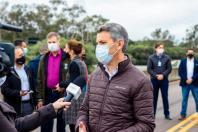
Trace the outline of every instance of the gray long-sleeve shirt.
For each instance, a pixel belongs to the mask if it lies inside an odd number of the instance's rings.
[[[169,56],[165,54],[164,54],[160,56],[156,56],[158,55],[154,54],[150,56],[149,55],[147,66],[147,70],[151,77],[152,78],[156,78],[156,75],[159,74],[163,74],[165,78],[168,78],[168,76],[171,72],[172,71],[171,60]]]

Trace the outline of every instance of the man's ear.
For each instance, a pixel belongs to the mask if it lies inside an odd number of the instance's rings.
[[[120,39],[119,41],[118,39],[118,47],[119,49],[123,49],[124,45],[124,40]]]
[[[58,45],[61,46],[60,41],[58,41]]]

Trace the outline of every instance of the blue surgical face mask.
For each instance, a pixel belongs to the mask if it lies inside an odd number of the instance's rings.
[[[113,56],[116,52],[112,55],[109,54],[109,51],[110,47],[106,44],[98,44],[96,47],[96,57],[100,63],[104,64],[105,65],[106,65],[112,60]]]

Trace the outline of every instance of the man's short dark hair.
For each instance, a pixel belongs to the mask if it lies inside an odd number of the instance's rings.
[[[26,41],[23,40],[15,40],[14,42],[14,46],[17,47],[18,46],[22,46],[22,43]]]
[[[189,50],[194,51],[194,49],[192,48],[188,48],[187,51],[188,53]]]
[[[164,46],[165,44],[162,42],[156,42],[154,47],[155,49],[162,45]]]
[[[49,32],[47,35],[47,39],[48,39],[55,36],[57,39],[60,39],[60,37],[58,33],[54,32]]]
[[[123,39],[124,41],[124,45],[122,50],[124,51],[126,50],[128,46],[128,40],[129,42],[128,35],[128,34],[125,28],[119,24],[115,23],[107,23],[103,25],[98,28],[97,33],[99,33],[105,31],[110,33],[111,37],[113,40],[114,41],[115,41],[119,39]]]

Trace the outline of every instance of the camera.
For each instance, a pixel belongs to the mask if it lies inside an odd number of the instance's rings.
[[[0,41],[0,77],[6,76],[6,75],[10,73],[11,67],[13,67],[14,63],[14,46],[12,44],[8,44],[2,43]]]
[[[0,78],[1,78],[7,75],[11,72],[11,70],[14,65],[14,45],[12,43],[8,43],[6,42],[0,41]],[[0,29],[5,30],[7,30],[17,32],[22,32],[22,29],[19,27],[17,27],[13,25],[0,23]]]

